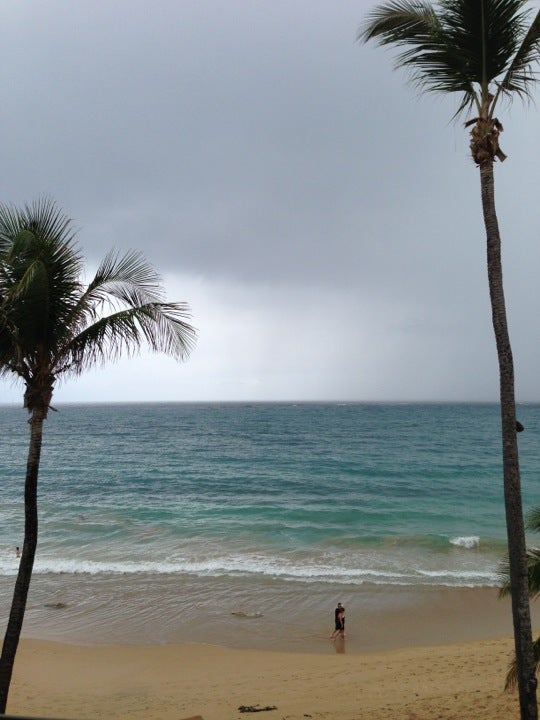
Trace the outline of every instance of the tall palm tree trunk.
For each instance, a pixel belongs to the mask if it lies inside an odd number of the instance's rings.
[[[487,238],[487,265],[493,325],[499,362],[504,492],[510,573],[513,623],[521,716],[522,720],[537,720],[536,682],[530,611],[526,545],[522,505],[516,420],[513,360],[507,322],[503,285],[500,236],[495,207],[493,160],[486,160],[480,164],[481,189],[483,212]]]
[[[25,481],[25,519],[23,548],[9,617],[0,658],[0,714],[5,714],[8,695],[16,653],[21,632],[37,545],[38,532],[37,487],[42,441],[42,435],[44,415],[43,411],[33,411],[30,421],[30,438]]]

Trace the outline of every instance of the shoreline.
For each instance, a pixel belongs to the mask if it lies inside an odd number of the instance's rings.
[[[429,647],[420,646],[366,654],[313,654],[233,649],[212,645],[181,644],[155,647],[70,645],[38,640],[22,640],[16,662],[7,711],[12,714],[57,718],[89,718],[167,720],[201,717],[205,720],[241,720],[240,706],[276,707],[277,712],[261,716],[270,720],[305,720],[387,720],[390,716],[396,720],[454,720],[459,717],[498,720],[519,716],[517,692],[503,692],[504,677],[513,646],[511,638],[502,638]]]
[[[31,593],[22,637],[79,645],[156,646],[174,644],[209,644],[235,649],[265,650],[300,653],[331,654],[335,651],[329,641],[333,626],[333,610],[338,600],[346,607],[346,629],[345,652],[349,654],[369,653],[418,646],[429,646],[481,640],[512,635],[510,599],[499,600],[497,588],[456,588],[429,586],[404,587],[389,586],[325,588],[306,596],[301,588],[283,585],[279,593],[275,587],[261,600],[260,593],[250,594],[250,583],[238,588],[224,586],[220,592],[210,597],[211,605],[201,604],[196,596],[179,594],[176,582],[168,588],[154,585],[155,593],[143,586],[135,599],[111,580],[114,596],[85,589],[89,600],[74,602],[69,592],[51,596],[47,593]],[[533,627],[540,627],[540,603],[532,602],[531,609]],[[216,587],[201,582],[201,598]],[[7,604],[2,616],[7,615]]]

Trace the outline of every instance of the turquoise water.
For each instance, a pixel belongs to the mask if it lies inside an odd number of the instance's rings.
[[[256,616],[262,603],[306,603],[334,597],[337,587],[345,594],[382,586],[435,586],[470,587],[495,585],[497,564],[505,548],[505,534],[498,406],[490,405],[309,403],[305,404],[194,404],[68,405],[51,414],[46,423],[39,490],[40,538],[32,590],[40,600],[77,605],[81,627],[90,617],[89,597],[108,605],[115,592],[132,599],[135,618],[149,596],[172,613],[170,624],[177,621],[178,594],[203,604],[226,599],[232,609],[238,607],[238,597],[250,596],[250,609]],[[14,547],[22,543],[22,492],[28,435],[25,411],[4,406],[0,410],[0,469],[2,480],[0,515],[0,587],[7,598],[17,566]],[[519,436],[525,509],[540,503],[540,405],[521,405],[518,416],[527,429]]]

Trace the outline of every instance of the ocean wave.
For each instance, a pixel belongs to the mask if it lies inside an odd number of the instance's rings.
[[[453,545],[459,547],[466,549],[471,549],[478,548],[480,544],[480,538],[477,536],[461,536],[459,537],[451,538],[449,542]]]
[[[101,561],[66,559],[37,559],[34,568],[34,575],[143,575],[148,576],[175,575],[206,578],[273,578],[291,582],[348,585],[376,584],[381,585],[420,585],[481,586],[497,584],[496,568],[486,570],[484,564],[479,568],[439,566],[434,567],[424,566],[417,561],[406,564],[394,560],[383,564],[380,558],[377,564],[367,564],[363,567],[353,565],[345,566],[336,562],[296,561],[274,557],[251,555],[218,557],[204,560],[180,559],[165,561]],[[0,563],[0,575],[13,576],[17,571],[17,565],[12,561]]]

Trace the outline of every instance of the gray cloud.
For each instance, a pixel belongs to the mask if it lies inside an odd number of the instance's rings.
[[[141,249],[166,276],[170,294],[191,302],[201,336],[198,348],[186,366],[172,369],[167,359],[142,359],[64,386],[59,397],[132,397],[182,399],[338,397],[348,399],[496,399],[497,383],[487,289],[478,173],[468,155],[467,130],[450,120],[455,107],[451,98],[417,97],[400,73],[392,72],[392,53],[355,43],[356,31],[373,2],[200,0],[129,1],[74,3],[67,0],[6,0],[0,10],[5,85],[0,126],[2,141],[2,201],[20,203],[50,193],[73,218],[90,265],[112,247]],[[537,110],[516,105],[505,111],[503,145],[510,159],[496,168],[498,203],[504,246],[508,304],[523,398],[538,399],[537,286],[539,215],[537,199]],[[142,365],[157,368],[164,381],[146,389],[135,381]]]

